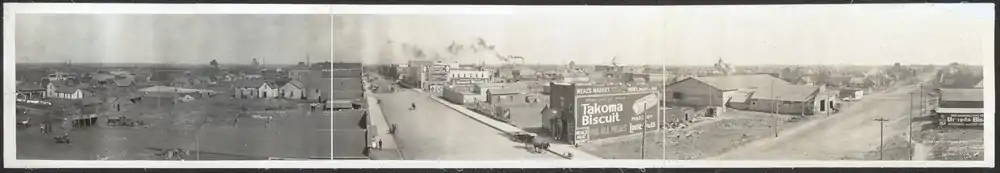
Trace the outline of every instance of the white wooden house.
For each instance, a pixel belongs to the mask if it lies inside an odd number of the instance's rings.
[[[258,88],[258,94],[259,98],[276,98],[280,96],[278,93],[278,87],[274,87],[273,88],[271,84],[265,82],[259,87]]]
[[[290,81],[280,88],[280,92],[282,97],[288,99],[303,99],[305,98],[304,91],[305,93],[305,88],[304,84],[296,80],[291,80],[293,81]]]

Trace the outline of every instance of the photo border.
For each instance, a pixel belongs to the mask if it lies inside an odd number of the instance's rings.
[[[593,161],[575,160],[532,161],[524,160],[471,161],[419,160],[360,160],[260,161],[107,161],[91,160],[85,161],[55,160],[17,160],[14,139],[16,131],[15,126],[3,126],[4,136],[8,138],[4,144],[4,168],[211,168],[247,168],[249,164],[257,168],[568,168],[634,168],[655,167],[678,168],[745,168],[764,167],[773,168],[818,167],[844,168],[859,167],[891,167],[912,168],[935,167],[994,167],[994,116],[986,116],[984,126],[986,134],[984,143],[985,157],[983,161],[780,161],[676,160],[597,160]],[[684,7],[676,6],[599,6],[444,6],[422,5],[336,5],[240,4],[77,4],[48,3],[40,4],[4,3],[4,24],[11,27],[4,27],[4,108],[13,108],[15,103],[13,97],[15,88],[14,39],[14,23],[17,13],[102,14],[333,14],[411,14],[415,15],[436,14],[450,15],[507,14],[538,14],[598,10],[609,12],[616,10],[638,11],[647,10],[652,12],[673,8],[717,8],[713,6]],[[985,97],[985,114],[995,116],[994,65],[993,59],[984,59],[984,71]],[[4,116],[3,123],[10,124],[16,120],[13,116]],[[15,109],[3,109],[5,115],[15,115]],[[925,4],[877,4],[881,5],[927,5]]]

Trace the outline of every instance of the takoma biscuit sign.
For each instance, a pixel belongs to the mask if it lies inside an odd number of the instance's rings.
[[[616,88],[612,87],[595,87],[593,88],[585,88],[577,90],[578,96],[576,103],[576,113],[577,141],[581,142],[589,140],[600,139],[642,132],[643,129],[650,130],[658,128],[657,116],[658,104],[658,98],[655,92],[655,88],[652,90],[630,90],[625,87]],[[605,94],[593,94],[595,93],[607,93]]]

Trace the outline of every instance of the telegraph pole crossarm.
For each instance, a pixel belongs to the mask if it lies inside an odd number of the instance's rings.
[[[879,160],[883,160],[883,151],[884,125],[885,122],[889,121],[889,120],[883,117],[880,117],[873,120],[880,122],[879,123],[880,133],[879,144]]]

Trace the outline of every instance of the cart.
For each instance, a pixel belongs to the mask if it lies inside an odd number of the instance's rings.
[[[69,140],[68,134],[63,134],[65,135],[59,136],[54,137],[56,143],[65,144],[71,143],[70,138]]]

